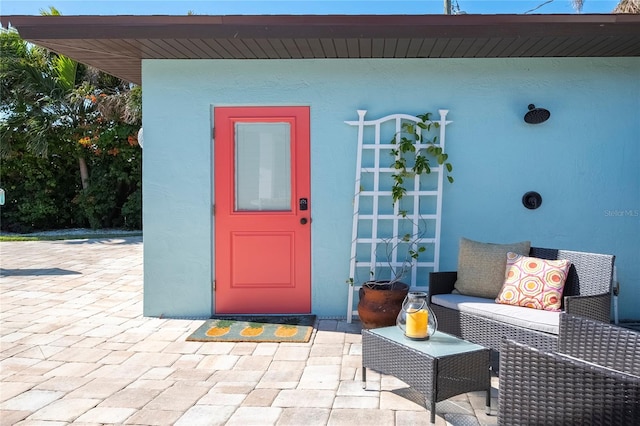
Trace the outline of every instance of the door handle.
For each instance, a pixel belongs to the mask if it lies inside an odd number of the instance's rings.
[[[308,223],[308,219],[306,218],[301,218],[300,221],[301,224],[304,225]]]

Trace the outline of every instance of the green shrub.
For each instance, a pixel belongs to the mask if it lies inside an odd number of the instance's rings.
[[[124,229],[138,230],[142,228],[142,193],[141,184],[140,186],[135,192],[131,193],[122,207],[121,214],[124,221],[123,226]]]
[[[0,169],[0,185],[5,191],[5,205],[0,207],[1,215],[0,223],[2,230],[13,232],[32,232],[37,230],[66,228],[84,226],[85,220],[74,211],[74,206],[72,202],[80,188],[80,182],[76,172],[77,162],[70,156],[61,154],[59,150],[52,154],[45,158],[37,157],[27,152],[17,152],[10,156],[2,159],[2,165]]]
[[[73,150],[78,148],[68,144],[50,143],[48,157],[42,158],[29,153],[22,147],[14,145],[12,154],[2,159],[0,170],[0,184],[6,194],[6,204],[0,208],[1,216],[0,226],[3,231],[26,233],[35,231],[89,226],[94,229],[111,228],[142,229],[141,166],[141,150],[134,135],[137,129],[130,125],[120,125],[106,131],[82,149],[89,170],[89,187],[82,191],[79,172],[77,155]]]
[[[135,127],[128,125],[120,125],[101,133],[99,138],[90,146],[86,147],[86,158],[89,169],[89,187],[78,195],[77,202],[91,228],[116,228],[141,229],[141,202],[135,202],[130,200],[133,194],[140,193],[141,179],[141,150],[134,135]]]

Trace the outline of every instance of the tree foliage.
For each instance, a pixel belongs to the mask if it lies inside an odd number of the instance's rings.
[[[613,11],[613,13],[639,14],[640,14],[640,0],[621,0]]]
[[[88,226],[93,228],[116,227],[141,229],[141,152],[136,136],[141,123],[141,101],[140,88],[62,56],[29,44],[22,40],[14,30],[0,32],[0,47],[3,53],[0,59],[0,134],[0,184],[6,192],[6,205],[2,207],[1,229],[21,232],[45,229]]]

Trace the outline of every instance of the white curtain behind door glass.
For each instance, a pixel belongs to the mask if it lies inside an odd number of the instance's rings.
[[[235,211],[291,210],[291,163],[290,140],[290,123],[236,123],[235,128]]]

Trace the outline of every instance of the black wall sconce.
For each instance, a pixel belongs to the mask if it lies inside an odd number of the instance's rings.
[[[526,208],[531,210],[536,209],[540,206],[542,202],[542,198],[539,192],[531,191],[524,194],[522,198],[522,203]]]
[[[531,124],[539,124],[544,122],[550,118],[550,112],[546,109],[542,108],[538,108],[533,104],[528,104],[528,112],[525,114],[524,119],[525,122]]]

